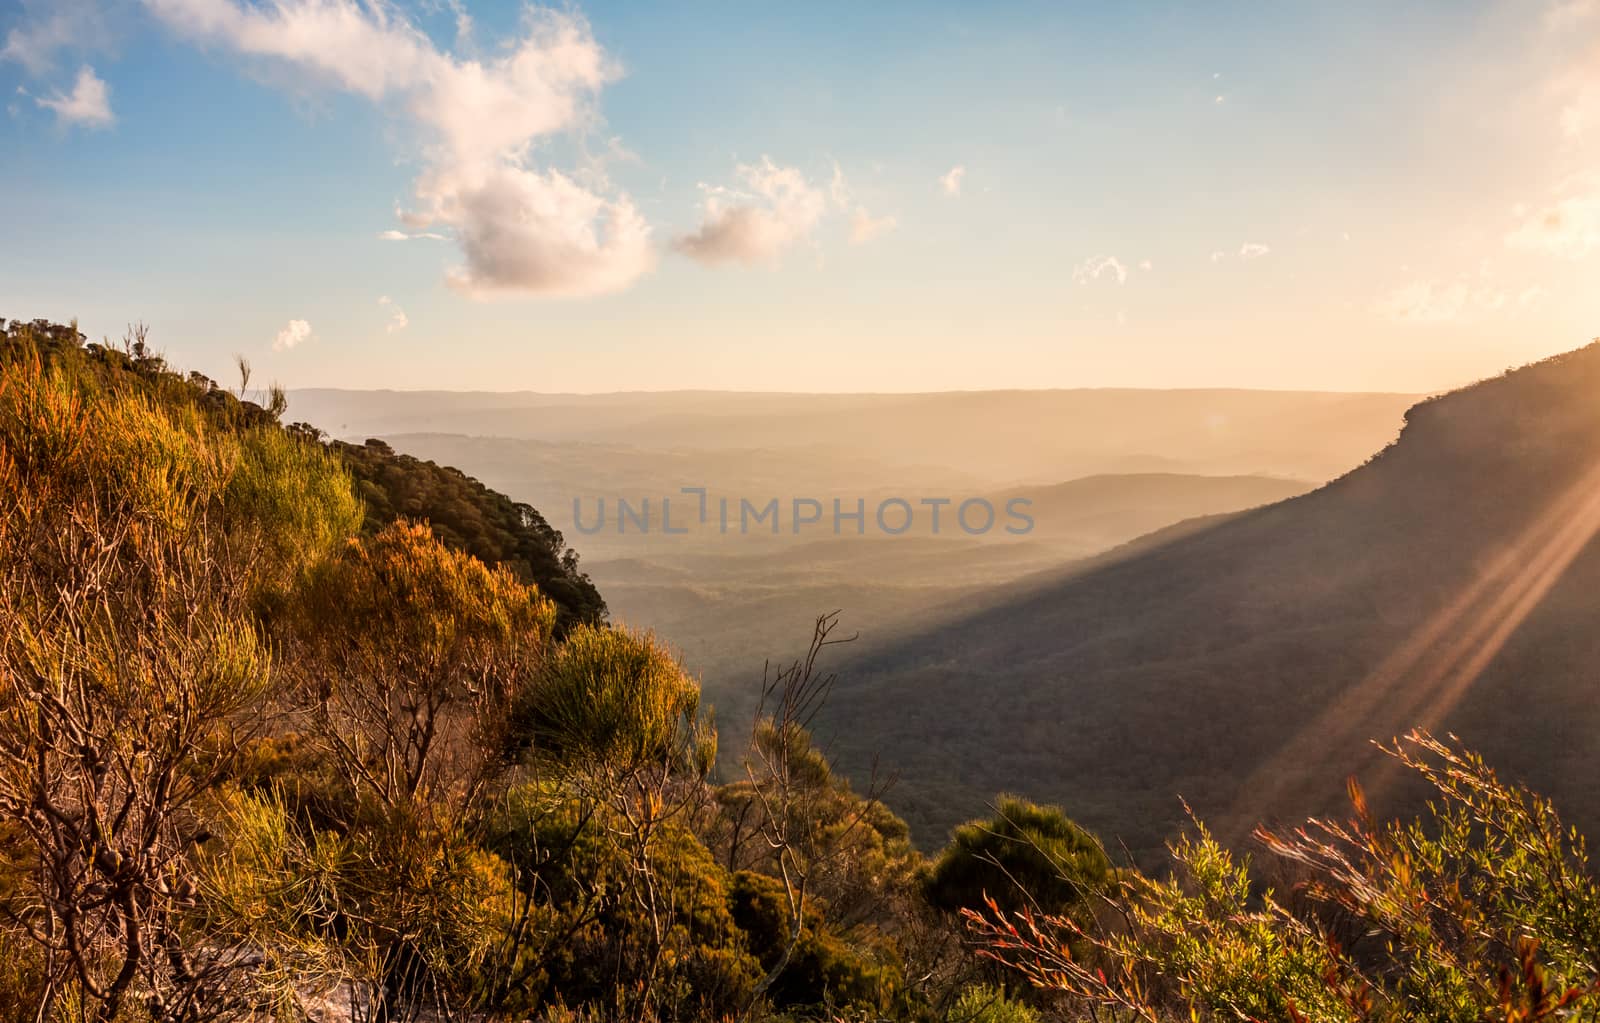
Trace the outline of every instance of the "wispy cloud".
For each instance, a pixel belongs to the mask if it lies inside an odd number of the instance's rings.
[[[833,165],[833,172],[829,187],[829,195],[832,202],[835,206],[842,208],[850,204],[852,196],[851,190],[843,170],[836,160]]]
[[[1595,0],[1558,0],[1545,10],[1544,21],[1547,28],[1557,31],[1569,30],[1600,14],[1600,3]]]
[[[940,177],[939,182],[945,195],[952,198],[961,196],[963,182],[967,169],[961,165],[957,165]]]
[[[827,211],[828,196],[798,169],[779,165],[766,156],[759,163],[740,165],[736,172],[743,188],[701,185],[705,194],[702,223],[697,230],[674,239],[674,249],[704,265],[775,263],[786,249],[808,237]]]
[[[1567,148],[1586,146],[1600,120],[1600,75],[1596,75],[1597,57],[1595,34],[1600,25],[1600,0],[1558,0],[1545,8],[1543,20],[1548,51],[1541,56],[1541,64],[1549,69],[1542,98],[1545,116],[1553,115]]]
[[[79,55],[110,48],[113,34],[107,23],[105,10],[99,0],[21,0],[17,7],[21,15],[7,32],[0,50],[0,61],[16,62],[33,76],[44,76],[56,69],[56,58],[63,52]]]
[[[286,351],[294,348],[310,339],[313,334],[312,328],[308,321],[301,319],[292,319],[277,334],[272,346],[274,351]]]
[[[1258,242],[1244,242],[1237,252],[1237,257],[1242,260],[1252,260],[1264,257],[1271,253],[1272,249],[1269,245]],[[1209,254],[1208,259],[1212,264],[1218,264],[1229,258],[1229,252],[1218,248]]]
[[[897,219],[892,216],[873,217],[865,207],[857,207],[851,214],[849,239],[851,244],[856,245],[864,244],[893,231],[897,226]]]
[[[446,236],[436,232],[414,232],[410,233],[393,229],[389,229],[378,233],[378,239],[388,241],[404,241],[420,239],[435,240],[446,240]]]
[[[386,295],[379,298],[378,304],[389,311],[389,319],[385,327],[386,333],[392,333],[403,330],[410,324],[406,313]]]
[[[852,208],[849,223],[849,242],[853,245],[862,245],[895,230],[898,225],[897,218],[887,215],[876,218],[865,205],[857,203],[842,168],[835,162],[829,192],[832,205],[839,210]]]
[[[1108,274],[1119,285],[1126,282],[1128,275],[1127,267],[1119,260],[1112,256],[1095,256],[1081,263],[1073,272],[1073,280],[1080,285],[1090,284]]]
[[[1522,222],[1506,236],[1506,243],[1513,247],[1574,259],[1585,257],[1600,246],[1600,182],[1590,181],[1557,200],[1526,214]]]
[[[109,91],[105,82],[97,76],[92,68],[86,65],[79,70],[71,91],[67,93],[55,92],[48,96],[36,97],[35,101],[39,106],[53,111],[59,124],[94,128],[105,128],[115,123],[115,117],[109,102]]]
[[[349,0],[280,0],[267,7],[226,0],[145,0],[147,7],[177,32],[295,72],[295,82],[347,91],[377,103],[397,103],[422,138],[423,172],[413,186],[414,207],[401,218],[410,230],[446,229],[459,245],[465,262],[446,276],[453,288],[474,297],[520,294],[583,296],[623,290],[655,265],[650,228],[629,197],[600,180],[582,184],[562,171],[533,165],[534,142],[558,133],[579,130],[593,121],[592,104],[599,91],[621,73],[596,42],[586,21],[574,13],[533,9],[525,13],[519,34],[489,59],[460,58],[442,50],[392,6]]]
[[[1463,280],[1448,281],[1416,280],[1397,287],[1380,299],[1375,308],[1378,313],[1395,322],[1428,326],[1463,322],[1484,313],[1491,313],[1505,308],[1510,300],[1504,291],[1491,286],[1471,284]],[[1519,304],[1526,305],[1538,300],[1543,289],[1528,289],[1519,298]]]

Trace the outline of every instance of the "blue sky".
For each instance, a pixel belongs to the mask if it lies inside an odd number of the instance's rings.
[[[1592,1],[1386,4],[595,4],[547,9],[483,0],[381,4],[347,0],[14,0],[0,4],[0,87],[9,93],[0,166],[0,315],[78,319],[89,334],[115,336],[140,319],[176,362],[220,375],[237,352],[283,384],[593,391],[695,387],[783,390],[910,390],[1121,385],[1436,390],[1582,343],[1600,331],[1600,146],[1600,5]]]

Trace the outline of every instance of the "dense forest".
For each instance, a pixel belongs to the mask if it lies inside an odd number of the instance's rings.
[[[396,452],[381,440],[372,439],[360,445],[334,441],[329,443],[353,478],[365,510],[364,529],[371,534],[402,518],[428,523],[438,540],[489,564],[507,568],[521,580],[533,584],[556,604],[558,632],[579,623],[596,624],[606,619],[606,605],[589,578],[578,570],[578,553],[566,547],[564,537],[534,508],[494,491],[456,469]],[[295,429],[315,430],[297,423]]]
[[[834,614],[817,618],[791,663],[768,668],[754,727],[719,734],[693,680],[659,638],[608,624],[603,604],[545,520],[459,474],[373,446],[326,444],[312,428],[282,426],[283,396],[176,372],[135,331],[121,344],[87,344],[72,328],[0,322],[0,1019],[23,1021],[400,1020],[921,1020],[948,1023],[1032,1023],[1040,1019],[1483,1020],[1594,1018],[1600,1011],[1600,897],[1576,837],[1546,801],[1500,779],[1475,756],[1418,732],[1387,752],[1436,797],[1424,822],[1382,822],[1353,785],[1349,818],[1260,833],[1262,867],[1219,845],[1197,819],[1172,840],[1165,869],[1140,874],[1058,809],[1004,796],[933,856],[920,854],[871,773],[846,783],[811,729],[838,689],[828,665],[848,638]]]

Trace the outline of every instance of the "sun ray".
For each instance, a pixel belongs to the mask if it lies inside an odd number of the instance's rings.
[[[1230,819],[1241,822],[1253,808],[1278,806],[1304,775],[1288,769],[1292,764],[1323,761],[1331,756],[1348,755],[1359,742],[1388,737],[1362,734],[1373,727],[1373,717],[1385,701],[1396,703],[1383,716],[1402,727],[1433,727],[1443,720],[1600,529],[1600,464],[1599,460],[1507,545],[1451,600],[1416,629],[1371,671],[1302,728],[1240,787]],[[1389,773],[1380,770],[1368,786],[1376,792],[1384,785]]]

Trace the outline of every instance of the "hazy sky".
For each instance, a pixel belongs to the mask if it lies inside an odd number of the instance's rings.
[[[94,336],[142,319],[176,362],[220,375],[235,351],[288,386],[599,390],[685,388],[876,390],[1117,385],[1436,390],[1584,343],[1600,326],[1600,1],[1400,3],[798,3],[586,4],[550,10],[491,0],[0,0],[0,85],[10,96],[0,126],[0,316],[75,318]]]

